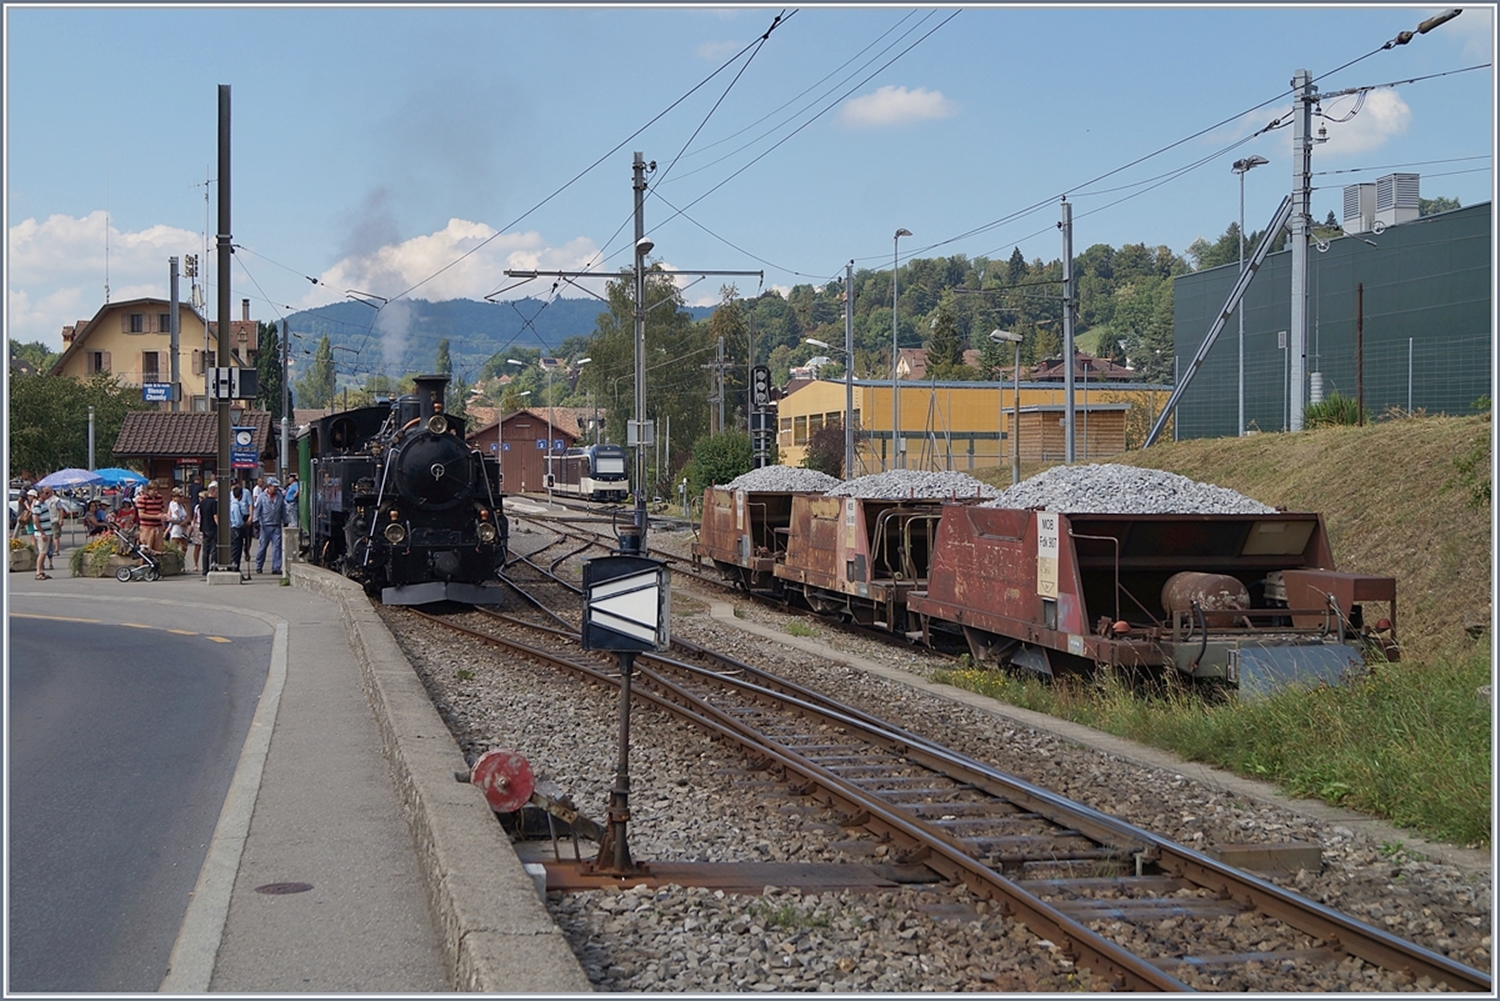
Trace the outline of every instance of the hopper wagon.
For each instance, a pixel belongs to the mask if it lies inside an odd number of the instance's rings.
[[[691,547],[695,562],[710,561],[723,576],[748,592],[780,597],[783,589],[774,574],[774,567],[785,555],[790,531],[792,502],[797,492],[736,489],[712,486],[705,490],[698,541]]]
[[[791,498],[789,533],[784,556],[771,569],[789,595],[797,597],[815,612],[898,635],[908,633],[907,594],[926,586],[944,500],[917,498],[897,499],[811,494]]]
[[[1310,513],[1220,514],[1087,514],[949,504],[941,511],[928,578],[906,596],[908,609],[926,642],[938,632],[960,633],[976,663],[1017,667],[1048,677],[1105,665],[1133,673],[1175,673],[1261,695],[1291,682],[1332,683],[1364,670],[1368,660],[1397,658],[1395,579],[1337,572],[1321,515]]]

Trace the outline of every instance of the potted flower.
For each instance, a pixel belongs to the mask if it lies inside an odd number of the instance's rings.
[[[35,570],[37,552],[32,537],[28,536],[11,537],[9,544],[10,564],[10,572]]]

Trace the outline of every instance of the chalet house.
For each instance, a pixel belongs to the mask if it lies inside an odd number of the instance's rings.
[[[168,383],[171,377],[170,301],[148,297],[105,304],[92,319],[62,328],[63,352],[47,374],[84,379],[101,372],[112,373],[121,384],[133,386]],[[257,344],[257,323],[250,318],[249,299],[242,301],[242,319],[231,322],[226,352],[219,349],[217,321],[207,321],[191,304],[179,303],[178,367],[181,386],[181,411],[207,412],[211,409],[206,390],[206,370],[221,366],[253,367]],[[161,402],[158,408],[171,411],[171,402]]]
[[[1074,381],[1093,383],[1112,382],[1129,383],[1138,381],[1138,373],[1107,359],[1102,359],[1075,351],[1074,360]],[[1030,377],[1032,381],[1045,382],[1065,382],[1066,370],[1060,357],[1044,361],[1036,365]]]

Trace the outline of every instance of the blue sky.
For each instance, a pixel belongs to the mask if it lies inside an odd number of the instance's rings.
[[[505,268],[614,270],[629,260],[632,151],[658,163],[645,213],[657,260],[677,269],[764,270],[766,287],[825,283],[855,265],[888,269],[898,226],[901,257],[938,255],[1060,257],[1059,198],[1074,202],[1074,248],[1142,242],[1184,252],[1196,237],[1217,238],[1240,211],[1233,160],[1258,153],[1271,161],[1245,177],[1246,228],[1260,230],[1291,185],[1290,126],[1243,141],[1291,109],[1288,84],[1296,69],[1310,70],[1323,93],[1430,77],[1370,91],[1356,115],[1352,95],[1324,103],[1329,140],[1313,153],[1315,219],[1342,208],[1342,186],[1400,170],[1422,174],[1422,196],[1488,202],[1494,190],[1494,71],[1494,45],[1493,5],[1476,7],[1405,46],[1377,49],[1443,8],[1395,6],[1104,6],[1085,7],[421,7],[80,7],[7,5],[5,12],[6,335],[59,348],[61,326],[90,317],[102,306],[107,272],[112,300],[167,293],[168,257],[210,250],[203,267],[215,303],[217,191],[205,212],[204,179],[217,174],[217,85],[232,85],[234,292],[262,320],[343,299],[347,290],[431,299],[480,298],[512,284]],[[688,288],[691,303],[715,301],[721,277]],[[535,281],[505,294],[546,296],[552,283]],[[754,278],[736,280],[742,294],[758,290]],[[786,11],[764,44],[753,44]]]

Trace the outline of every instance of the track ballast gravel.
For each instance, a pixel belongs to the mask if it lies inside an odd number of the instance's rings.
[[[805,894],[784,887],[755,897],[671,886],[663,889],[548,894],[548,904],[598,990],[614,991],[735,992],[798,991],[1091,991],[1105,988],[1049,944],[961,889],[917,887],[882,893]],[[1323,847],[1324,870],[1272,878],[1277,883],[1482,970],[1491,967],[1491,878],[1413,856],[1396,846],[1375,844],[1357,833],[1197,784],[1169,771],[1141,766],[833,662],[818,661],[716,621],[685,589],[674,596],[672,632],[825,691],[971,756],[1191,846],[1312,840]],[[889,847],[796,796],[728,749],[664,714],[643,709],[632,714],[631,854],[640,860],[858,862],[884,858]],[[614,778],[617,695],[496,654],[385,610],[386,618],[468,757],[502,746],[525,754],[539,778],[572,797],[585,813],[602,819]],[[1250,967],[1227,971],[1172,971],[1195,987],[1220,990],[1393,992],[1431,987],[1352,960],[1311,980],[1305,971]],[[938,665],[915,651],[898,650],[819,626],[820,641],[925,677]],[[1264,944],[1230,921],[1214,938],[1253,951]],[[784,629],[785,617],[743,604],[743,616]],[[658,533],[653,547],[677,541]]]

